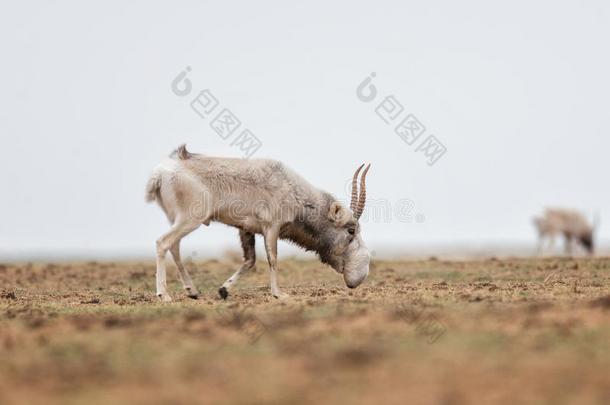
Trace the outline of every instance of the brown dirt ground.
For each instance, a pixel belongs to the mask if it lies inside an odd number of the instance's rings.
[[[515,403],[555,404],[566,403],[609,404],[610,396],[610,259],[512,259],[450,262],[434,259],[419,261],[374,261],[369,279],[357,290],[346,290],[339,275],[315,261],[282,260],[280,283],[291,296],[287,302],[270,298],[266,266],[243,276],[226,302],[217,298],[217,288],[239,265],[232,259],[188,264],[202,295],[197,301],[184,297],[171,267],[168,276],[174,303],[158,303],[154,294],[154,264],[150,262],[28,263],[0,264],[0,403],[245,403],[410,403],[414,404]]]

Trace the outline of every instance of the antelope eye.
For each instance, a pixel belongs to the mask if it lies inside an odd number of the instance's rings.
[[[348,228],[348,232],[350,235],[354,235],[355,233],[355,228]]]

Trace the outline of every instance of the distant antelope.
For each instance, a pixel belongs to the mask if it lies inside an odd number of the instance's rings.
[[[579,244],[591,255],[594,253],[594,240],[595,232],[599,221],[597,216],[591,225],[584,215],[574,210],[554,208],[550,208],[545,210],[542,216],[533,218],[533,221],[538,233],[539,241],[538,252],[543,253],[544,241],[548,239],[548,248],[552,250],[556,236],[561,235],[564,237],[566,254],[571,255],[573,250],[573,245],[575,241]]]
[[[180,258],[180,240],[203,224],[207,226],[212,220],[238,228],[244,255],[243,265],[222,285],[218,292],[222,298],[227,299],[229,289],[237,280],[242,272],[255,267],[255,234],[262,234],[270,271],[271,294],[277,298],[286,297],[277,284],[277,239],[286,239],[318,254],[321,260],[343,275],[346,286],[354,289],[368,276],[370,255],[361,237],[361,229],[358,221],[365,207],[366,193],[365,179],[370,165],[362,173],[359,193],[357,185],[358,176],[364,165],[360,166],[353,176],[350,210],[346,208],[330,194],[312,186],[307,181],[280,162],[272,160],[222,158],[190,153],[183,144],[155,169],[146,186],[146,201],[157,201],[173,226],[156,241],[157,261],[156,286],[157,294],[163,301],[172,301],[166,289],[165,255],[170,250],[178,270],[178,275],[189,297],[196,298],[199,294]]]

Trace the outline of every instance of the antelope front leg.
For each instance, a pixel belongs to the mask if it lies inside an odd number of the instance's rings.
[[[544,252],[544,245],[545,239],[543,236],[539,236],[538,243],[536,250],[536,256],[543,256]]]
[[[277,282],[277,242],[279,235],[279,226],[273,226],[264,233],[264,239],[266,252],[269,264],[270,276],[271,293],[276,298],[284,299],[289,297],[288,294],[281,292]]]
[[[570,236],[565,236],[565,252],[566,256],[571,257],[572,257],[573,253],[573,238]]]
[[[555,254],[555,235],[551,235],[548,240],[547,246],[546,248],[547,252],[550,252],[550,255],[554,256]]]

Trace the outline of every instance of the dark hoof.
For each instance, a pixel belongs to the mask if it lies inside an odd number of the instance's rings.
[[[189,298],[197,300],[199,296],[199,292],[196,289],[188,287],[186,287],[185,290],[186,293]]]
[[[218,292],[220,296],[223,300],[226,300],[229,294],[227,289],[225,288],[227,287],[221,287],[218,291]]]

